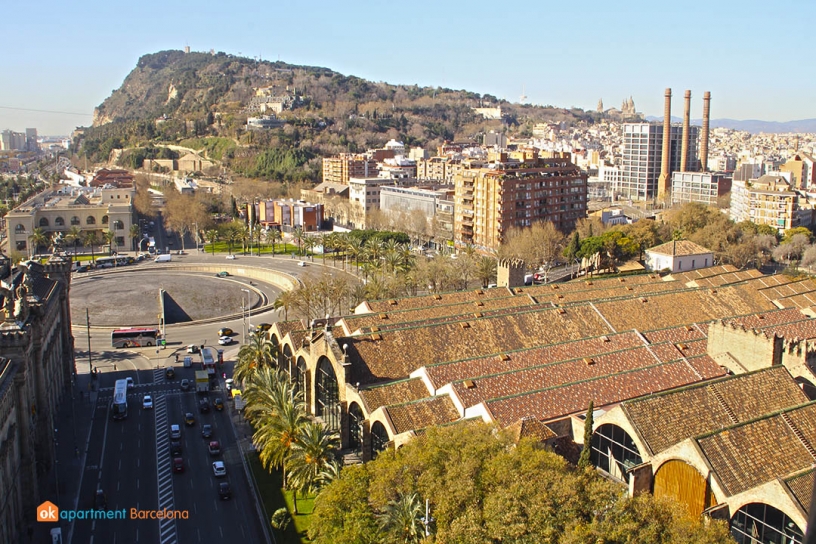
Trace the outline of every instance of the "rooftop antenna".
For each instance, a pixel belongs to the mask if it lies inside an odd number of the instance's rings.
[[[522,93],[520,97],[520,103],[522,103],[523,104],[527,99],[528,98],[525,93],[525,87],[523,83],[522,89]]]

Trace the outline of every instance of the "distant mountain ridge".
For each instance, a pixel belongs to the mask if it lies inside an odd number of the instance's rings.
[[[712,119],[709,125],[713,128],[725,128],[753,133],[816,133],[816,119],[806,119],[783,122],[756,120],[737,120],[725,118],[721,119]],[[662,121],[663,117],[647,116],[646,121]],[[692,124],[700,126],[702,123],[702,119],[691,119]],[[672,116],[672,122],[682,122],[682,118]]]

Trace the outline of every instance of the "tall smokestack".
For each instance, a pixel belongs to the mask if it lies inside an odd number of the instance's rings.
[[[681,150],[680,172],[685,172],[689,169],[687,167],[688,161],[689,135],[690,121],[691,95],[691,91],[686,89],[684,96],[684,107],[683,128]]]
[[[671,117],[671,88],[665,89],[663,136],[663,143],[661,159],[661,172],[658,183],[658,199],[663,199],[670,191],[670,178],[669,174]]]
[[[700,149],[700,171],[704,172],[707,171],[708,148],[709,142],[709,131],[710,109],[710,104],[711,96],[710,92],[705,92],[703,98],[703,108],[702,129]]]

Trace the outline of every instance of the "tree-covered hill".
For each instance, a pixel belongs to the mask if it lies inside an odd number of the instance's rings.
[[[84,131],[81,151],[92,160],[106,161],[112,149],[143,148],[186,140],[184,145],[208,151],[213,138],[218,138],[219,157],[209,156],[235,171],[249,176],[276,179],[314,178],[319,172],[319,157],[342,152],[356,152],[380,146],[392,138],[431,150],[446,140],[478,139],[489,129],[528,136],[536,123],[592,121],[595,114],[574,110],[514,104],[489,96],[462,90],[371,82],[354,76],[346,76],[326,68],[301,66],[238,57],[223,53],[164,51],[143,56],[121,85],[95,111],[93,126]],[[268,88],[271,95],[288,97],[290,106],[277,116],[287,123],[280,128],[246,133],[247,106],[259,88]],[[487,120],[473,110],[477,107],[502,107],[503,120]],[[282,159],[270,161],[269,149]],[[296,170],[281,169],[280,164],[293,165]],[[151,157],[151,152],[136,153],[137,157]],[[197,145],[189,140],[211,139]]]

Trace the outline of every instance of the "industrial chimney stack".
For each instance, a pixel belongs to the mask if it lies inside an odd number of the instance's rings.
[[[663,143],[661,159],[661,171],[658,183],[658,199],[662,200],[670,191],[671,182],[669,173],[670,153],[671,117],[671,88],[665,89],[663,136]]]
[[[681,150],[680,172],[686,172],[688,169],[688,157],[689,141],[690,119],[691,97],[691,91],[686,89],[684,96],[684,110]]]
[[[709,135],[710,108],[711,92],[705,92],[703,98],[703,108],[702,129],[700,149],[700,172],[707,172],[707,161],[708,157]]]

